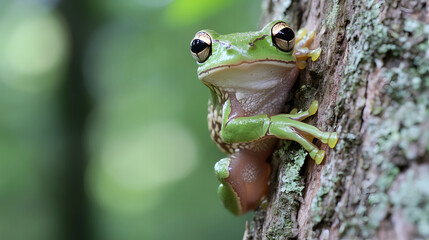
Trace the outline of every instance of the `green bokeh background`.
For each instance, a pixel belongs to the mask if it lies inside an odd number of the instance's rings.
[[[261,1],[235,0],[213,0],[209,1],[187,0],[61,0],[1,0],[0,5],[0,239],[108,239],[242,239],[245,221],[252,216],[233,217],[219,203],[216,193],[218,182],[213,172],[214,163],[223,156],[211,141],[207,130],[206,115],[208,91],[196,78],[196,64],[189,53],[189,42],[198,30],[208,28],[223,33],[256,30],[258,26]]]

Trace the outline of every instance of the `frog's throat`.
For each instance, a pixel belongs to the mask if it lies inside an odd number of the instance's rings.
[[[285,61],[273,59],[262,59],[264,60],[248,61],[243,61],[239,63],[233,64],[229,64],[221,65],[202,71],[198,73],[198,77],[201,79],[208,75],[212,74],[216,72],[231,68],[238,67],[250,67],[251,65],[264,63],[262,64],[268,64],[273,66],[277,66],[287,68],[293,68],[297,65],[295,61]]]

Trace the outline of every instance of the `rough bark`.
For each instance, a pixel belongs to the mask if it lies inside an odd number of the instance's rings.
[[[340,140],[335,149],[330,150],[320,142],[316,143],[328,153],[322,165],[316,165],[296,143],[280,142],[271,160],[273,169],[267,207],[256,211],[244,234],[244,239],[423,239],[429,239],[429,2],[422,0],[367,1],[361,0],[316,0],[312,1],[264,0],[263,24],[274,19],[284,19],[297,29],[303,27],[316,30],[317,36],[314,45],[322,47],[322,56],[315,62],[309,64],[306,70],[301,72],[294,96],[289,104],[299,108],[305,108],[316,98],[320,104],[318,115],[308,121],[324,130],[340,132]]]

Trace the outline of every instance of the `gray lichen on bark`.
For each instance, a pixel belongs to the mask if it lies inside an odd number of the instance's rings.
[[[283,19],[296,28],[306,27],[317,31],[316,45],[322,47],[322,54],[319,60],[308,65],[307,69],[301,73],[292,104],[299,108],[305,108],[315,98],[321,103],[318,116],[309,120],[321,129],[340,132],[340,140],[335,149],[331,150],[317,142],[328,154],[322,165],[317,165],[308,157],[304,160],[305,154],[297,144],[281,142],[272,158],[273,169],[267,208],[257,210],[245,233],[245,239],[336,239],[341,238],[370,239],[400,239],[429,238],[429,2],[421,0],[410,1],[404,0],[378,1],[348,0],[282,1],[266,0],[263,4],[263,23],[273,19]]]

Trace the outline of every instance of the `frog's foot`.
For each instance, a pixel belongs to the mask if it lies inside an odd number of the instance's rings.
[[[304,28],[298,31],[296,35],[296,44],[295,48],[298,49],[307,47],[311,44],[313,40],[315,35],[315,31],[312,31],[308,33],[306,29]]]
[[[309,153],[311,158],[315,160],[316,164],[320,164],[323,160],[325,155],[325,151],[321,150],[320,150],[316,147]]]
[[[294,115],[298,113],[298,109],[297,108],[293,108],[290,112],[289,115]]]
[[[310,116],[315,114],[317,112],[318,108],[319,104],[318,106],[318,101],[316,100],[314,100],[311,104],[308,110]]]
[[[321,138],[319,139],[324,143],[328,143],[328,146],[333,149],[338,141],[338,133],[334,132],[325,132]]]
[[[298,143],[308,152],[311,158],[315,160],[316,164],[320,164],[323,160],[325,156],[325,151],[323,150],[321,150],[313,144],[311,140],[314,138],[310,137],[309,139],[306,133],[304,134],[296,133],[296,136],[292,136],[290,140],[296,141]]]
[[[319,57],[321,53],[321,48],[311,49],[308,48],[312,42],[314,38],[315,34],[314,30],[307,34],[307,30],[305,29],[301,29],[297,32],[296,37],[296,43],[295,50],[294,54],[296,59],[296,64],[299,69],[304,69],[306,66],[306,60],[310,57],[312,61],[316,61]]]
[[[319,48],[314,49],[310,49],[306,47],[304,47],[299,49],[298,49],[295,51],[296,63],[299,69],[304,69],[306,66],[306,60],[310,57],[312,61],[316,61],[319,57],[321,53],[321,49]]]
[[[324,137],[320,138],[320,140],[324,143],[328,143],[328,145],[330,148],[334,148],[338,140],[338,134],[335,132],[325,132]],[[325,155],[325,151],[321,150],[320,150],[316,147],[310,152],[310,156],[314,159],[317,164],[320,164],[323,160]]]
[[[332,149],[336,144],[338,140],[338,134],[335,132],[324,132],[313,126],[293,119],[284,115],[276,115],[271,117],[271,124],[269,128],[269,135],[273,135],[279,138],[286,139],[294,141],[298,143],[308,152],[309,152],[311,157],[315,160],[317,164],[321,163],[324,157],[325,153],[323,150],[319,150],[312,142],[312,139],[315,138],[320,139],[323,143],[327,143]],[[308,112],[314,114],[317,109],[318,101],[314,101]]]
[[[300,112],[295,108],[291,110],[290,114],[285,114],[285,116],[289,118],[297,121],[301,121],[313,115],[317,112],[318,108],[318,101],[316,100],[312,102],[308,110]]]
[[[314,159],[317,164],[320,164],[323,160],[325,155],[325,151],[321,150],[320,150],[315,146],[307,139],[307,141],[300,140],[302,141],[301,145],[308,151],[312,159]],[[324,132],[320,131],[321,133],[320,135],[316,134],[318,136],[314,136],[319,139],[324,143],[328,143],[329,148],[334,148],[336,144],[338,141],[338,134],[335,132]]]
[[[312,61],[316,61],[319,57],[321,54],[321,48],[317,48],[317,49],[310,50],[309,54],[311,57]]]
[[[297,46],[301,46],[300,43],[302,40],[307,34],[307,30],[306,28],[302,28],[301,30],[300,28],[296,34],[296,42]]]

